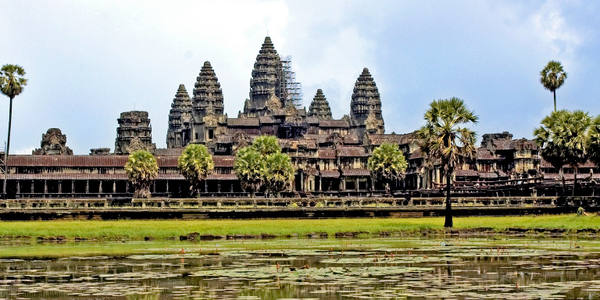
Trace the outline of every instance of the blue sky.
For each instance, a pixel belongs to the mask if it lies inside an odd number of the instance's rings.
[[[508,130],[518,137],[531,137],[533,129],[552,108],[552,95],[539,84],[539,72],[548,60],[560,60],[568,73],[567,81],[557,94],[559,108],[585,110],[594,115],[600,114],[598,77],[592,71],[600,69],[600,20],[597,16],[600,6],[598,1],[220,1],[150,1],[22,1],[0,0],[0,64],[15,63],[26,68],[29,85],[15,101],[11,153],[28,153],[39,144],[42,135],[49,127],[60,127],[68,137],[68,144],[77,154],[87,154],[90,148],[115,146],[116,119],[121,111],[147,110],[152,121],[154,143],[165,148],[168,112],[178,84],[184,83],[190,93],[204,60],[210,60],[223,87],[226,114],[234,118],[248,96],[251,69],[265,35],[270,35],[279,54],[292,56],[297,79],[303,83],[304,103],[307,107],[318,88],[322,88],[336,118],[348,113],[353,84],[364,66],[369,68],[380,90],[387,132],[408,133],[423,124],[423,114],[432,99],[459,97],[480,116],[480,122],[473,128],[480,134]],[[0,140],[6,140],[8,98],[2,97],[0,108]]]

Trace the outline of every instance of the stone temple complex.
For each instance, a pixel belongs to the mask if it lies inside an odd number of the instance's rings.
[[[89,155],[74,155],[66,144],[66,135],[52,127],[42,138],[41,147],[33,151],[32,155],[11,155],[8,164],[8,194],[12,197],[35,197],[130,196],[133,192],[123,168],[129,153],[139,149],[151,150],[157,158],[160,171],[150,191],[158,196],[183,197],[187,195],[187,183],[177,170],[177,159],[185,146],[192,143],[205,144],[212,153],[215,166],[214,172],[208,176],[202,195],[224,196],[245,195],[233,168],[235,153],[238,148],[249,144],[259,135],[272,135],[277,137],[282,148],[291,158],[296,170],[289,192],[296,195],[367,195],[383,189],[372,177],[367,167],[367,160],[374,149],[383,143],[398,144],[408,161],[407,174],[392,187],[397,190],[427,191],[439,189],[444,182],[439,165],[427,163],[418,143],[414,132],[402,134],[386,133],[382,111],[384,106],[374,78],[367,68],[357,71],[358,76],[350,100],[350,110],[341,118],[335,120],[325,92],[320,88],[310,93],[313,97],[307,109],[290,100],[283,63],[270,37],[266,37],[260,49],[250,75],[249,94],[237,116],[231,117],[224,113],[226,98],[215,70],[209,61],[204,62],[196,79],[191,95],[182,83],[176,88],[173,99],[165,99],[165,115],[168,110],[168,129],[166,133],[166,149],[157,149],[153,142],[152,129],[148,113],[143,111],[122,112],[118,118],[114,151],[104,148],[91,149]],[[455,185],[480,186],[532,177],[555,180],[559,172],[541,158],[537,146],[532,140],[516,139],[508,132],[483,135],[474,159],[465,162],[455,172]],[[596,165],[586,163],[579,167],[579,178],[599,179]],[[567,168],[567,177],[574,174]]]

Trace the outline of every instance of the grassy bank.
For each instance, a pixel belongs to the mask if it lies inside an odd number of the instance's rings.
[[[386,218],[364,219],[277,219],[255,220],[130,220],[108,221],[0,221],[0,237],[8,238],[15,237],[55,237],[60,236],[69,239],[81,238],[92,239],[113,239],[142,240],[148,237],[154,239],[171,239],[194,232],[204,235],[224,236],[229,235],[259,235],[263,234],[279,236],[296,235],[301,236],[316,232],[326,232],[330,237],[340,232],[363,232],[373,234],[378,234],[384,232],[411,232],[423,230],[443,230],[443,217],[433,217],[429,218]],[[497,217],[465,217],[455,218],[455,229],[462,229],[488,227],[500,231],[510,228],[521,228],[526,229],[537,228],[574,230],[581,229],[600,229],[600,216],[578,216],[568,215],[517,216]]]

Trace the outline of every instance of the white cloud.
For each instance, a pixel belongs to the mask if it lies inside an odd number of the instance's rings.
[[[564,2],[552,1],[547,1],[536,11],[532,14],[529,20],[542,45],[549,48],[554,56],[574,62],[575,52],[582,43],[583,39],[581,33],[567,23],[560,5]]]

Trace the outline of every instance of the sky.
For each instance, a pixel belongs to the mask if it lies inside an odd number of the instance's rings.
[[[210,61],[223,88],[225,111],[229,117],[236,117],[248,95],[252,67],[265,36],[270,35],[280,56],[291,55],[296,77],[303,85],[304,105],[308,107],[318,88],[322,88],[336,119],[348,114],[353,85],[364,67],[368,67],[379,89],[387,132],[408,133],[424,125],[423,115],[432,100],[459,97],[479,116],[480,122],[472,127],[478,134],[509,131],[517,138],[529,138],[543,117],[552,111],[552,94],[539,83],[539,72],[549,60],[560,60],[568,74],[566,82],[557,92],[558,109],[581,109],[593,115],[600,115],[600,83],[594,71],[600,69],[600,1],[226,1],[86,1],[0,0],[0,64],[19,64],[25,68],[28,84],[14,102],[11,142],[11,153],[28,154],[39,146],[42,134],[49,128],[58,127],[67,135],[67,144],[77,154],[88,154],[90,148],[109,147],[113,150],[119,112],[134,110],[148,110],[153,130],[153,141],[161,148],[165,148],[169,109],[179,84],[184,83],[190,95],[203,62]],[[0,139],[4,145],[8,120],[8,98],[0,96]]]

